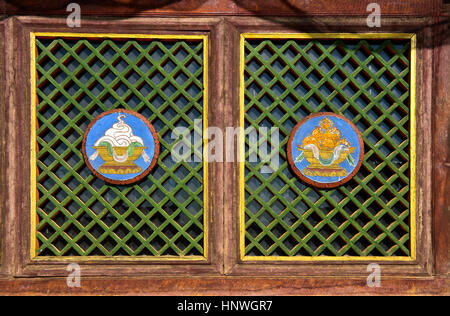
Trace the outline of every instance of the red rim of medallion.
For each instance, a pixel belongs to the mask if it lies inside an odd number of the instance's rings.
[[[353,178],[359,170],[362,164],[364,155],[364,143],[362,139],[361,135],[356,126],[349,120],[343,116],[332,112],[320,112],[318,113],[312,114],[304,118],[299,122],[295,126],[292,131],[289,138],[287,146],[287,156],[289,164],[292,170],[300,179],[306,183],[316,187],[325,189],[334,188],[339,186],[347,182]],[[317,182],[308,178],[302,174],[298,168],[296,167],[292,157],[291,144],[296,133],[299,127],[303,124],[310,119],[319,116],[334,116],[339,118],[343,120],[349,124],[357,134],[359,141],[361,150],[360,151],[360,156],[357,164],[352,172],[343,179],[337,182],[329,183],[323,183]]]
[[[148,174],[154,167],[156,165],[159,154],[159,140],[156,131],[151,123],[142,115],[134,111],[125,109],[116,109],[112,110],[106,111],[94,118],[94,119],[88,126],[83,136],[82,149],[83,156],[86,164],[90,170],[95,176],[108,183],[121,185],[134,183],[142,179],[148,175]],[[117,113],[117,112],[130,114],[142,120],[146,124],[150,131],[153,137],[155,145],[154,154],[153,158],[149,166],[144,170],[137,176],[131,179],[127,180],[116,180],[110,179],[102,175],[94,169],[90,163],[86,153],[85,145],[86,145],[87,136],[92,127],[98,120],[107,115],[113,113]]]

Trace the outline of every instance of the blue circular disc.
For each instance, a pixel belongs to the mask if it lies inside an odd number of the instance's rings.
[[[104,112],[98,116],[91,122],[86,131],[84,136],[82,148],[85,161],[90,170],[98,177],[107,182],[115,184],[127,184],[135,182],[146,176],[151,169],[155,166],[159,152],[159,142],[155,129],[146,118],[136,112],[123,109],[117,109]]]
[[[287,154],[290,165],[294,172],[305,182],[321,188],[329,188],[338,186],[350,180],[360,168],[364,154],[364,147],[361,135],[353,123],[343,116],[332,113],[325,112],[310,115],[301,121],[296,125],[291,133],[289,141]]]

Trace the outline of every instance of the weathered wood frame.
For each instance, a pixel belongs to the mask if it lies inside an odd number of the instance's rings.
[[[16,191],[15,199],[10,201],[8,205],[14,227],[6,241],[8,245],[17,245],[12,247],[15,260],[13,264],[14,276],[67,276],[66,266],[70,262],[78,263],[86,276],[93,275],[142,275],[165,274],[176,275],[185,274],[187,270],[193,275],[204,275],[221,273],[221,253],[222,207],[220,202],[221,194],[221,183],[213,180],[222,176],[222,165],[209,163],[208,178],[209,195],[219,197],[208,200],[209,219],[207,224],[209,233],[208,258],[204,260],[185,260],[152,258],[148,257],[124,259],[111,258],[102,260],[85,258],[30,258],[30,215],[28,211],[30,203],[28,191],[33,190],[30,186],[30,169],[22,168],[30,158],[30,150],[28,149],[30,142],[30,110],[30,52],[29,45],[31,32],[67,32],[66,20],[62,19],[30,18],[13,18],[11,24],[13,37],[20,40],[14,40],[14,51],[18,52],[12,62],[17,70],[13,74],[16,84],[13,99],[13,104],[20,104],[8,118],[8,133],[21,140],[15,145],[7,145],[8,159],[7,178],[11,181],[7,189]],[[217,44],[210,46],[210,64],[219,66],[221,55],[218,37],[219,20],[210,18],[200,20],[186,20],[180,25],[179,20],[169,19],[161,19],[125,21],[114,21],[116,33],[129,33],[131,27],[136,34],[157,34],[185,34],[206,35]],[[219,101],[220,91],[220,76],[224,73],[213,66],[209,78],[209,103],[215,104],[214,110],[208,109],[208,123],[213,126],[221,126]],[[108,33],[111,21],[99,21],[85,22],[86,28],[93,33]],[[19,129],[13,127],[17,125],[24,126]]]
[[[432,193],[430,189],[432,173],[431,158],[431,140],[432,114],[431,91],[422,88],[426,83],[430,82],[432,73],[423,65],[432,60],[432,52],[424,47],[431,47],[431,28],[426,28],[427,20],[418,19],[399,25],[393,20],[384,18],[383,33],[417,33],[416,104],[417,137],[416,148],[417,159],[416,164],[417,177],[416,181],[417,199],[416,205],[417,217],[417,259],[410,262],[394,261],[372,261],[380,264],[384,275],[415,275],[427,276],[431,275],[433,268],[432,245],[429,237],[431,233],[432,203]],[[298,261],[283,262],[268,258],[268,261],[243,261],[240,256],[239,249],[239,241],[234,238],[226,238],[227,244],[225,254],[225,271],[230,274],[237,275],[255,274],[260,275],[291,275],[318,276],[326,274],[339,275],[367,275],[367,260],[341,260],[308,262]],[[318,25],[314,19],[301,21],[289,18],[274,20],[255,18],[236,18],[229,19],[234,32],[228,32],[230,45],[233,49],[232,54],[225,54],[233,56],[233,64],[239,64],[240,53],[238,45],[241,33],[264,33],[268,30],[272,33],[308,33],[312,29],[314,33],[366,33],[371,29],[366,26],[366,21],[358,18],[351,19],[345,18],[321,19],[322,25]],[[234,225],[233,233],[238,236],[240,231],[239,218],[239,189],[230,182],[226,182],[225,209],[233,209],[233,218],[225,217],[225,226]],[[230,79],[233,92],[240,89],[240,79],[238,71],[233,73]],[[225,174],[232,173],[234,177],[225,179],[234,183],[239,183],[239,174],[235,166],[227,170],[227,164]],[[230,114],[234,126],[239,126],[239,107],[233,107],[234,111]],[[239,98],[235,95],[231,95],[228,103],[239,104]]]
[[[82,289],[68,288],[66,284],[66,262],[32,262],[29,258],[29,220],[26,216],[29,204],[29,171],[22,165],[28,165],[28,126],[15,123],[29,121],[29,56],[27,56],[30,31],[69,31],[63,18],[11,17],[0,23],[0,33],[3,39],[0,43],[0,89],[6,93],[0,94],[0,117],[5,124],[0,124],[0,154],[2,186],[0,186],[0,214],[3,225],[1,235],[0,293],[13,294],[36,294],[48,292],[59,294],[88,294],[239,295],[251,293],[255,295],[310,294],[448,294],[449,263],[448,258],[448,233],[450,198],[448,191],[450,183],[450,115],[448,74],[449,68],[450,43],[446,35],[450,13],[449,5],[441,9],[438,0],[416,1],[401,8],[387,4],[381,32],[401,32],[416,33],[418,42],[416,92],[418,170],[425,172],[418,174],[418,246],[417,261],[409,263],[381,263],[383,285],[379,288],[371,288],[366,285],[367,263],[330,263],[242,262],[239,258],[238,224],[239,182],[238,163],[215,163],[209,169],[210,191],[209,207],[213,213],[210,228],[210,261],[206,264],[172,264],[145,262],[86,262],[81,264],[83,276]],[[243,32],[363,32],[379,31],[366,28],[365,6],[361,1],[346,0],[345,5],[331,6],[325,10],[314,2],[304,12],[303,17],[283,17],[297,14],[286,9],[278,11],[273,5],[258,12],[264,15],[280,14],[279,17],[253,17],[256,13],[249,10],[236,10],[228,0],[221,0],[216,8],[214,4],[204,10],[186,13],[193,18],[182,17],[174,10],[154,10],[135,14],[126,10],[88,9],[87,15],[144,16],[127,19],[84,19],[81,32],[110,32],[113,23],[115,33],[147,33],[196,32],[209,35],[210,50],[209,121],[212,127],[239,126],[239,44],[239,35]],[[6,144],[4,140],[6,136],[18,145]],[[59,16],[65,11],[55,11],[48,14]],[[348,1],[355,4],[350,13]],[[10,14],[25,13],[8,9]],[[26,14],[44,14],[31,11]]]
[[[6,236],[6,212],[5,212],[7,204],[6,198],[4,197],[3,192],[6,192],[6,181],[1,180],[0,183],[0,256],[0,277],[7,275],[6,266],[6,246],[5,242]],[[0,120],[5,123],[6,115],[5,117],[6,109],[5,105],[7,98],[6,94],[7,94],[5,58],[6,57],[5,50],[6,41],[2,40],[0,43],[0,90],[5,92],[0,95]],[[0,179],[6,179],[6,151],[1,150],[0,157]],[[0,124],[0,150],[3,149],[6,143],[6,131],[5,124]],[[5,39],[5,23],[0,21],[0,38]]]

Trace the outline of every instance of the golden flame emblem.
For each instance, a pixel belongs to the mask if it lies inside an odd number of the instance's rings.
[[[336,176],[343,177],[347,175],[347,171],[338,165],[347,159],[348,163],[353,166],[354,162],[350,154],[354,151],[355,148],[350,146],[350,144],[346,139],[341,136],[341,132],[327,116],[319,122],[319,124],[313,130],[310,135],[306,136],[302,141],[302,145],[297,145],[298,149],[301,153],[297,158],[295,162],[300,162],[305,158],[310,164],[308,167],[304,168],[303,173],[308,176],[320,176],[329,177]]]

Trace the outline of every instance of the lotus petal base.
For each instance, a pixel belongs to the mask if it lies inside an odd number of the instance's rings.
[[[106,174],[123,174],[138,173],[142,171],[142,168],[134,164],[130,165],[125,164],[115,165],[109,165],[106,163],[104,164],[98,168],[98,172]]]
[[[347,176],[347,171],[339,167],[337,168],[314,168],[308,167],[303,169],[303,174],[307,176],[311,176],[332,177],[343,177]]]

